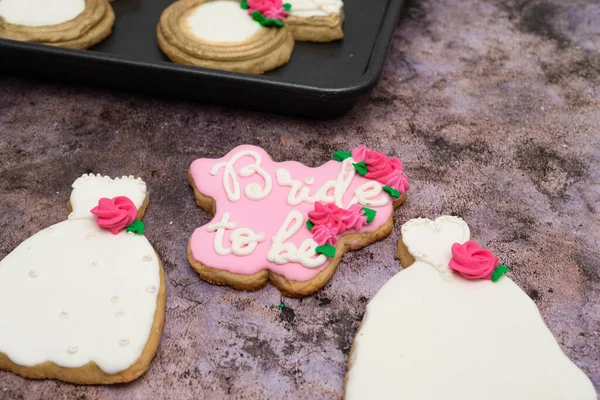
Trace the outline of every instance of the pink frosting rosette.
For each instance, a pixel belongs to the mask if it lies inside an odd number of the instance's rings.
[[[111,199],[105,198],[100,198],[98,205],[91,210],[91,213],[97,217],[97,223],[99,227],[110,230],[113,234],[117,234],[120,230],[125,229],[135,221],[137,214],[137,209],[134,203],[127,197],[123,196],[119,196]]]
[[[338,241],[337,235],[339,234],[338,229],[330,224],[324,225],[315,225],[312,231],[315,242],[320,246],[328,244],[335,246]]]
[[[342,218],[344,215],[344,210],[332,203],[315,202],[315,207],[314,211],[309,212],[308,216],[311,222],[316,226],[323,225],[327,225],[338,230],[342,227]]]
[[[247,4],[249,8],[249,15],[257,11],[264,15],[266,18],[280,21],[284,21],[288,14],[283,5],[282,0],[248,0]]]
[[[490,250],[481,248],[475,241],[468,241],[463,244],[457,243],[453,244],[451,248],[452,254],[452,258],[449,263],[450,267],[466,279],[484,279],[491,280],[495,270],[499,265],[499,261],[498,257],[494,256]]]
[[[389,176],[386,185],[387,186],[391,187],[401,193],[404,193],[409,190],[410,186],[408,181],[408,177],[400,170],[394,170]]]
[[[390,158],[384,153],[371,150],[364,146],[359,146],[352,150],[352,158],[356,163],[364,162],[367,170],[367,172],[364,176],[369,179],[373,179],[384,185],[396,190],[402,194],[406,192],[409,188],[408,178],[403,172],[402,162],[396,158]]]
[[[347,230],[353,229],[358,231],[365,225],[367,224],[367,218],[362,208],[359,204],[355,204],[344,210],[344,214],[341,218],[341,233]]]

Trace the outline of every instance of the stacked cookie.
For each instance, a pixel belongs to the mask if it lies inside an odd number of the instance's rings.
[[[163,52],[173,61],[178,63],[245,73],[260,74],[283,65],[290,60],[294,46],[294,40],[324,42],[341,39],[343,35],[342,27],[343,17],[342,0],[294,0],[284,3],[280,0],[243,0],[241,4],[234,0],[179,0],[166,9],[162,15],[157,29],[158,42]]]

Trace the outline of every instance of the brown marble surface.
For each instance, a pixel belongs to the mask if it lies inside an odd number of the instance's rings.
[[[335,121],[315,122],[237,110],[0,76],[0,257],[4,257],[21,242],[39,230],[64,219],[72,181],[85,171],[112,175],[133,174],[146,178],[152,196],[145,220],[148,237],[162,257],[167,275],[168,302],[165,328],[159,352],[147,373],[135,383],[110,387],[83,387],[51,381],[36,382],[0,371],[0,399],[89,399],[340,398],[350,345],[369,299],[400,267],[394,256],[399,226],[409,218],[454,213],[467,219],[475,239],[493,249],[512,270],[512,278],[533,298],[566,354],[600,386],[600,3],[594,0],[411,0],[398,26],[381,84],[348,115]],[[218,157],[242,142],[264,146],[277,160],[294,159],[313,166],[326,161],[335,149],[348,149],[362,143],[400,157],[413,183],[408,202],[395,213],[395,231],[384,241],[345,256],[336,275],[320,294],[300,300],[282,299],[287,307],[279,309],[280,293],[271,286],[255,293],[242,293],[204,283],[187,265],[186,242],[194,228],[209,221],[209,215],[195,206],[185,170],[196,157]]]

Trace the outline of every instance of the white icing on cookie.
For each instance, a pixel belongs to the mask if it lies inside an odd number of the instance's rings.
[[[4,18],[7,23],[29,26],[43,26],[59,24],[73,19],[85,10],[85,0],[0,0],[0,17]]]
[[[339,14],[343,6],[343,1],[339,0],[287,0],[286,2],[292,5],[290,12],[291,15],[301,17],[324,16],[332,14]]]
[[[188,21],[191,31],[197,38],[208,41],[237,43],[249,39],[262,28],[260,24],[254,21],[247,11],[241,8],[239,2],[226,0],[218,0],[204,3],[197,7],[195,11],[189,16]]]
[[[156,308],[160,276],[159,261],[146,237],[123,231],[116,235],[98,227],[94,219],[81,219],[64,221],[39,232],[26,240],[0,262],[0,350],[19,366],[34,366],[49,360],[62,367],[80,367],[93,360],[106,374],[114,374],[129,368],[140,356],[149,338]]]
[[[147,192],[146,183],[139,178],[131,176],[125,176],[113,179],[107,176],[89,174],[85,174],[74,182],[72,186],[73,190],[70,199],[70,203],[73,210],[68,219],[97,218],[89,211],[93,208],[98,205],[98,200],[103,197],[110,198],[121,196],[126,196],[133,202],[138,209],[142,206],[146,198]]]
[[[243,166],[239,171],[239,176],[243,178],[248,178],[255,174],[259,175],[264,181],[264,187],[256,183],[251,183],[246,186],[244,191],[246,196],[252,200],[259,200],[268,196],[272,190],[272,177],[261,167],[262,163],[262,157],[256,151],[248,150],[238,152],[227,162],[218,163],[213,166],[210,172],[211,176],[216,176],[221,168],[224,168],[223,181],[223,186],[229,200],[234,202],[240,200],[240,187],[237,174],[234,168],[237,161],[245,157],[250,157],[254,158],[255,162],[251,164]]]
[[[448,264],[452,257],[451,250],[452,243],[463,243],[469,240],[470,232],[468,225],[461,218],[450,216],[441,216],[434,221],[423,218],[413,219],[406,222],[401,228],[402,240],[411,255],[418,261],[423,261],[432,265],[440,272],[444,272],[449,269]]]
[[[431,263],[448,262],[452,241],[464,242],[469,239],[468,226],[456,217],[440,217],[435,222],[421,219],[408,221],[402,228],[402,239],[417,260],[413,265],[394,276],[377,294],[368,305],[364,320],[353,344],[353,355],[346,388],[346,399],[443,399],[452,400],[559,399],[592,400],[597,398],[590,380],[564,354],[543,321],[535,305],[523,291],[509,278],[505,276],[495,283],[489,280],[466,280],[456,274],[450,282],[442,278]]]

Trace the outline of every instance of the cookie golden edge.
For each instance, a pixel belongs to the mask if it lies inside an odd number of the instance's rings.
[[[403,268],[408,268],[416,261],[410,253],[404,244],[401,236],[398,241],[398,245],[395,258],[399,261]],[[355,341],[358,336],[359,335],[363,325],[363,322],[367,316],[367,312],[364,313],[361,323],[358,328],[354,337],[350,351],[347,366],[347,371],[345,375],[344,384],[344,391],[343,398],[346,398],[346,390],[348,382],[351,369],[353,364],[355,352]]]
[[[137,379],[147,371],[158,350],[164,325],[166,305],[166,285],[164,269],[159,255],[155,251],[160,269],[160,287],[157,299],[157,307],[155,312],[149,337],[140,356],[136,362],[127,369],[115,374],[108,374],[101,370],[95,362],[90,362],[83,366],[75,368],[63,367],[49,361],[30,367],[18,365],[11,361],[9,357],[0,351],[0,369],[5,370],[28,379],[52,379],[70,383],[88,385],[126,383]],[[149,200],[148,194],[144,202],[138,211],[138,218],[142,219]],[[72,210],[69,202],[68,209]]]
[[[326,267],[313,278],[307,281],[293,281],[266,269],[250,275],[238,274],[223,270],[212,268],[194,259],[188,242],[187,254],[190,265],[200,276],[205,281],[218,285],[229,286],[240,291],[255,291],[264,287],[268,283],[272,283],[285,297],[305,297],[315,293],[328,283],[336,271],[340,261],[345,253],[363,248],[388,236],[393,228],[393,213],[387,221],[375,231],[342,235],[337,243],[335,256],[331,259]],[[192,188],[197,205],[214,216],[216,212],[216,203],[214,199],[201,193],[196,186],[189,170],[188,171],[188,181]],[[392,204],[395,209],[402,205],[406,199],[406,193]]]
[[[106,39],[112,32],[115,19],[114,11],[108,0],[86,0],[86,8],[83,12],[73,19],[60,24],[34,27],[14,24],[10,24],[0,17],[0,38],[43,44],[60,47],[79,49],[87,49]]]
[[[178,19],[190,10],[212,0],[179,0],[164,10],[157,26],[157,42],[162,52],[172,61],[179,64],[221,70],[259,75],[279,67],[290,61],[295,44],[294,38],[291,32],[286,26],[279,28],[264,28],[277,31],[281,37],[277,38],[275,42],[266,48],[264,43],[252,40],[254,37],[242,42],[238,45],[223,45],[219,50],[219,58],[213,58],[205,55],[214,52],[215,46],[219,46],[219,42],[210,42],[194,39],[190,36],[183,37],[184,30],[178,27]],[[231,52],[235,49],[236,54],[229,57],[224,56],[228,51],[227,46]],[[208,51],[202,47],[209,47]]]
[[[329,42],[339,40],[345,36],[342,27],[345,17],[342,10],[339,14],[331,14],[327,16],[301,17],[291,15],[287,18],[286,23],[291,31],[294,40],[298,41],[321,42]]]

